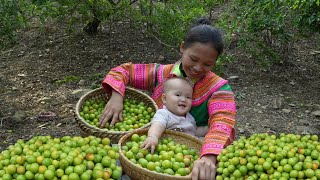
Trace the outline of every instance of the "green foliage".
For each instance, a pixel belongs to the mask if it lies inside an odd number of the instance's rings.
[[[112,21],[114,19],[119,19],[129,17],[141,28],[145,28],[144,25],[146,25],[147,31],[169,47],[177,47],[184,38],[185,33],[189,28],[193,20],[202,16],[207,16],[211,17],[212,10],[215,6],[220,5],[225,2],[222,0],[208,0],[202,1],[194,0],[186,1],[182,0],[168,1],[161,1],[139,0],[132,4],[133,1],[127,0],[121,0],[116,3],[110,0],[87,0],[81,1],[67,0],[63,1],[35,0],[22,1],[20,2],[25,2],[23,11],[28,20],[38,19],[43,28],[49,20],[56,20],[65,24],[69,32],[74,32],[81,25],[87,24],[85,28],[86,32],[94,32],[94,28],[98,27],[100,22]],[[12,33],[21,27],[20,26],[16,26],[8,30]],[[66,81],[62,80],[57,83],[65,83]],[[14,13],[13,17],[18,17],[18,15]],[[11,7],[12,10],[17,8]]]
[[[90,89],[96,89],[101,87],[101,83],[93,83],[92,85],[91,83]]]
[[[252,3],[246,3],[245,5],[246,7],[243,12],[239,14],[240,19],[243,23],[243,29],[245,29],[248,36],[259,37],[258,40],[254,38],[252,40],[256,41],[258,46],[263,50],[260,56],[263,54],[268,54],[269,49],[275,48],[275,50],[284,46],[288,43],[290,37],[291,37],[287,22],[288,22],[289,17],[287,17],[288,7],[283,1],[277,1],[267,0],[265,1],[260,1]]]
[[[306,1],[304,0],[284,0],[280,1],[272,0],[237,0],[233,1],[228,11],[224,13],[218,24],[227,34],[227,43],[232,43],[232,35],[236,34],[239,38],[237,43],[238,47],[241,47],[248,52],[251,56],[255,58],[260,65],[265,66],[269,66],[275,63],[283,62],[287,57],[288,53],[290,53],[290,48],[289,44],[294,41],[296,36],[299,36],[296,29],[300,29],[302,33],[311,32],[319,32],[320,13],[319,0]]]
[[[67,26],[66,30],[70,32],[74,31],[80,25],[86,24],[90,22],[95,18],[99,20],[99,22],[106,21],[113,12],[113,5],[109,1],[105,0],[88,0],[80,1],[68,0],[63,1],[45,1],[39,4],[33,4],[33,17],[38,17],[43,25],[50,19],[57,20],[66,24]]]
[[[278,63],[285,59],[290,50],[289,45],[297,35],[297,28],[303,33],[320,32],[320,0],[236,0],[232,1],[218,0],[205,0],[201,1],[197,0],[165,0],[161,1],[143,0],[131,1],[133,0],[121,0],[117,1],[107,0],[82,0],[78,1],[70,0],[59,1],[53,0],[0,0],[0,48],[4,47],[10,43],[15,41],[17,30],[26,27],[31,22],[39,22],[44,25],[51,20],[60,22],[66,25],[66,31],[73,32],[82,28],[89,33],[95,33],[100,23],[105,22],[112,24],[112,21],[128,18],[140,28],[144,28],[148,33],[157,38],[167,47],[178,47],[179,43],[184,39],[184,35],[191,25],[191,21],[201,16],[206,16],[212,18],[212,12],[218,6],[228,3],[229,10],[225,11],[224,15],[219,18],[215,25],[219,28],[223,29],[226,47],[236,42],[237,46],[243,48],[263,66],[268,66],[273,63]],[[222,67],[233,58],[228,54],[220,57],[215,71],[221,71],[218,66]]]
[[[204,3],[204,7],[206,10],[207,13],[208,11],[209,18],[212,19],[212,13],[216,7],[225,3],[225,0],[204,0],[203,3]]]
[[[80,80],[80,77],[75,76],[71,75],[65,77],[61,80],[59,80],[55,81],[55,83],[60,85],[63,84],[70,83],[71,82],[75,82]]]
[[[15,42],[16,34],[15,30],[19,28],[25,27],[27,21],[24,12],[23,12],[25,8],[28,8],[28,3],[27,3],[23,0],[0,0],[0,49],[14,42]]]
[[[320,0],[292,0],[290,1],[288,0],[290,4],[291,8],[292,15],[294,16],[295,23],[301,30],[302,31],[309,31],[320,32]]]
[[[148,31],[158,37],[165,44],[169,44],[172,46],[177,47],[184,38],[186,32],[190,26],[191,22],[195,19],[202,16],[209,16],[212,6],[223,2],[220,0],[208,0],[204,1],[190,0],[189,1],[181,0],[169,1],[155,2],[147,0],[140,0],[137,6],[134,6],[131,11],[132,17],[140,24],[147,24]]]
[[[93,81],[93,82],[90,87],[91,89],[95,89],[99,87],[101,87],[101,81],[102,81],[104,76],[106,75],[102,73],[98,73],[90,75],[89,79],[92,81]]]
[[[38,22],[39,19],[41,29],[44,29],[46,23],[52,20],[57,21],[66,25],[66,30],[70,32],[74,32],[74,30],[79,29],[79,25],[83,27],[85,23],[88,24],[94,20],[98,20],[97,27],[98,27],[100,22],[106,21],[113,14],[119,15],[113,11],[117,11],[124,3],[113,4],[111,0],[83,0],[79,1],[69,0],[60,1],[48,0],[0,0],[0,48],[4,48],[6,44],[15,42],[16,35],[16,31],[27,26],[31,22]]]
[[[102,73],[97,73],[92,75],[88,78],[91,80],[101,80],[104,76],[104,74]]]
[[[152,34],[163,42],[175,47],[183,40],[185,32],[189,27],[192,20],[201,16],[211,16],[211,11],[215,5],[218,5],[224,2],[223,0],[208,0],[202,1],[194,0],[186,1],[182,0],[168,1],[161,1],[140,0],[136,1],[126,0],[115,1],[109,0],[83,0],[79,1],[69,0],[60,1],[42,0],[8,0],[10,1],[1,0],[4,13],[11,15],[9,19],[4,14],[1,18],[5,17],[5,22],[2,34],[5,34],[12,39],[16,30],[22,27],[22,21],[25,25],[29,21],[38,20],[44,26],[48,21],[56,20],[67,25],[66,31],[73,32],[81,26],[89,33],[95,33],[97,28],[101,22],[105,22],[129,17],[141,27],[146,24],[148,32]],[[6,22],[14,22],[15,24],[9,24]]]
[[[187,29],[189,28],[191,22],[194,18],[206,15],[205,9],[200,6],[195,6],[195,1],[176,0],[169,3],[158,3],[155,7],[154,14],[150,18],[150,20],[159,35],[160,39],[169,44],[173,44],[177,46],[183,39]]]
[[[224,69],[227,64],[233,61],[234,57],[228,54],[225,53],[220,56],[219,57],[217,60],[215,65],[212,70],[215,74],[222,76],[223,76]]]

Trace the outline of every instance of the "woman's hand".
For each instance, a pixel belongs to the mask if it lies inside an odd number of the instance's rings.
[[[100,117],[99,122],[100,127],[104,127],[105,123],[109,121],[112,118],[110,125],[112,127],[115,123],[119,121],[119,120],[122,121],[123,102],[123,97],[117,92],[113,90],[112,93],[111,97],[105,107]]]
[[[215,180],[216,172],[216,155],[203,155],[202,158],[195,161],[194,164],[191,175],[192,179],[193,180]]]
[[[141,145],[140,148],[142,148],[146,149],[151,148],[151,152],[153,155],[156,146],[158,145],[158,138],[155,136],[148,136],[145,140]]]

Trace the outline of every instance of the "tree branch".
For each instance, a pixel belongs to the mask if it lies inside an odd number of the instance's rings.
[[[134,1],[130,2],[130,6],[131,5],[136,2],[138,1],[136,0],[132,0]]]
[[[112,0],[108,0],[110,4],[111,3],[113,5],[117,5],[117,3],[116,3]],[[121,0],[117,1],[120,2],[120,1]]]
[[[168,47],[175,48],[177,47],[175,46],[169,45],[163,42],[158,38],[154,35],[150,33],[146,32],[149,33],[147,34],[155,38],[159,43],[164,45]]]

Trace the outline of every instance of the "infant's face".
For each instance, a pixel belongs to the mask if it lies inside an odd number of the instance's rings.
[[[173,84],[169,91],[167,91],[164,95],[164,103],[167,109],[171,112],[177,115],[181,116],[185,116],[190,110],[192,106],[192,94],[193,90],[191,86],[186,83],[183,83],[177,82]]]

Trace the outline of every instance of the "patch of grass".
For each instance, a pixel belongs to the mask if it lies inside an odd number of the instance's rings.
[[[70,75],[68,76],[67,76],[60,80],[55,81],[56,84],[60,84],[59,85],[68,83],[77,81],[81,80],[79,79],[81,78],[76,76]]]
[[[104,73],[95,73],[97,74],[93,74],[89,76],[89,78],[92,82],[93,80],[93,82],[90,87],[91,89],[95,89],[101,87],[101,83],[105,75]]]
[[[99,80],[103,78],[104,76],[104,74],[102,73],[97,73],[92,75],[88,78],[91,80]]]
[[[96,89],[101,87],[101,84],[97,84],[95,83],[91,85],[90,88],[92,89]]]
[[[220,76],[223,76],[224,74],[224,72],[226,65],[234,60],[234,57],[230,54],[223,54],[223,56],[222,54],[216,62],[216,64],[212,69],[212,71],[216,74]]]

